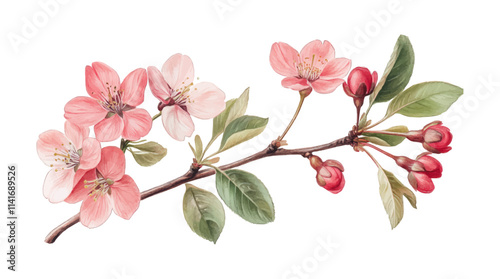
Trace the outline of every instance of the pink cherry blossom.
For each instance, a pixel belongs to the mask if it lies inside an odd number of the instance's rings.
[[[121,136],[126,139],[131,141],[135,141],[148,134],[152,126],[152,122],[151,117],[147,111],[136,107],[144,102],[144,93],[147,82],[147,74],[145,69],[140,68],[133,71],[120,83],[120,79],[118,75],[112,68],[105,64],[100,62],[95,62],[91,66],[87,66],[85,70],[86,78],[86,88],[90,97],[75,97],[66,104],[65,109],[65,118],[71,122],[81,126],[90,126],[95,125],[94,130],[98,141],[106,142],[115,140]]]
[[[101,160],[95,168],[85,173],[75,187],[72,193],[65,201],[69,203],[75,203],[83,200],[80,211],[80,220],[83,225],[90,228],[94,228],[103,224],[109,217],[112,211],[119,216],[127,220],[131,218],[139,206],[140,200],[140,192],[136,184],[132,178],[125,174],[125,154],[117,147],[110,146],[102,149],[101,154]]]
[[[81,127],[66,121],[65,126],[65,134],[55,130],[50,130],[40,134],[37,144],[37,151],[40,158],[45,164],[51,168],[45,179],[43,187],[43,194],[50,202],[55,203],[65,200],[71,193],[75,185],[85,173],[88,170],[96,167],[100,160],[101,156],[101,147],[99,142],[93,138],[89,138],[89,127]]]
[[[272,68],[279,74],[286,77],[282,80],[282,85],[293,90],[301,91],[310,88],[319,93],[332,93],[338,86],[344,82],[343,78],[347,75],[351,66],[351,60],[344,58],[335,58],[335,51],[330,42],[326,41],[315,40],[304,46],[300,53],[289,45],[282,42],[274,43],[271,50],[270,61]]]
[[[180,54],[175,54],[168,59],[164,64],[160,72],[156,67],[152,66],[148,67],[149,82],[152,93],[160,102],[158,107],[161,112],[163,125],[168,134],[173,138],[179,141],[191,136],[194,130],[194,125],[192,116],[202,119],[210,119],[215,117],[225,109],[225,93],[213,84],[208,82],[202,82],[194,84],[194,67],[192,61],[188,56]]]

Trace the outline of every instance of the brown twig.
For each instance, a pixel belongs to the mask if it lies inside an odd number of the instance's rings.
[[[282,149],[272,145],[261,151],[242,159],[219,167],[222,170],[231,169],[266,157],[292,155],[299,155],[306,157],[313,152],[334,148],[340,146],[349,145],[353,144],[355,137],[354,133],[351,131],[348,136],[339,139],[326,144],[306,148],[294,149]],[[141,195],[141,200],[143,200],[163,192],[167,191],[185,183],[213,175],[216,173],[213,169],[206,169],[198,172],[199,167],[193,167],[184,175],[158,186],[142,192]],[[80,221],[78,213],[51,231],[46,237],[45,242],[50,243],[54,243],[59,236],[66,230]]]

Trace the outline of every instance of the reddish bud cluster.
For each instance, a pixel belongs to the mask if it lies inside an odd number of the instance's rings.
[[[432,181],[432,178],[437,178],[441,177],[443,169],[442,166],[438,160],[428,155],[431,153],[423,153],[414,160],[404,156],[399,156],[395,158],[396,163],[401,167],[405,169],[409,172],[408,179],[413,188],[418,191],[424,193],[431,193],[435,187]]]

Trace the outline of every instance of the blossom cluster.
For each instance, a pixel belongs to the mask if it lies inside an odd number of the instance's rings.
[[[115,141],[119,138],[131,142],[138,141],[149,133],[152,127],[152,118],[146,110],[139,107],[144,101],[146,88],[149,78],[149,86],[154,96],[160,101],[159,108],[164,128],[173,139],[181,141],[192,135],[194,128],[192,116],[202,119],[211,119],[225,109],[225,94],[213,84],[206,82],[194,83],[194,68],[191,59],[187,55],[175,54],[164,63],[161,71],[153,66],[134,70],[121,81],[119,76],[113,68],[101,62],[95,62],[85,68],[85,83],[88,96],[73,97],[64,107],[65,126],[64,133],[52,129],[41,134],[37,142],[37,151],[40,158],[50,169],[43,184],[43,194],[52,203],[66,202],[71,203],[81,202],[80,216],[82,224],[90,228],[98,227],[107,220],[112,211],[124,219],[130,219],[139,206],[140,198],[140,191],[133,179],[125,173],[126,161],[123,149],[113,146],[102,147],[102,143]],[[91,126],[96,138],[89,137]]]

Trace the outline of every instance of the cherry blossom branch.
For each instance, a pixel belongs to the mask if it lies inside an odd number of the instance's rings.
[[[347,136],[336,140],[326,144],[311,147],[295,149],[285,149],[279,148],[275,145],[271,144],[265,149],[247,157],[239,160],[219,167],[222,170],[230,169],[258,160],[269,157],[277,156],[296,155],[300,155],[304,157],[310,156],[312,152],[315,152],[330,149],[341,146],[350,145],[354,142],[356,135],[351,131]],[[207,177],[215,174],[215,170],[211,169],[206,169],[199,171],[199,167],[192,165],[188,172],[177,178],[158,186],[142,192],[141,195],[141,200],[143,200],[163,192],[170,190],[186,183],[192,181]],[[59,236],[70,227],[80,222],[80,218],[79,213],[58,226],[49,233],[45,239],[45,243],[54,243]]]

